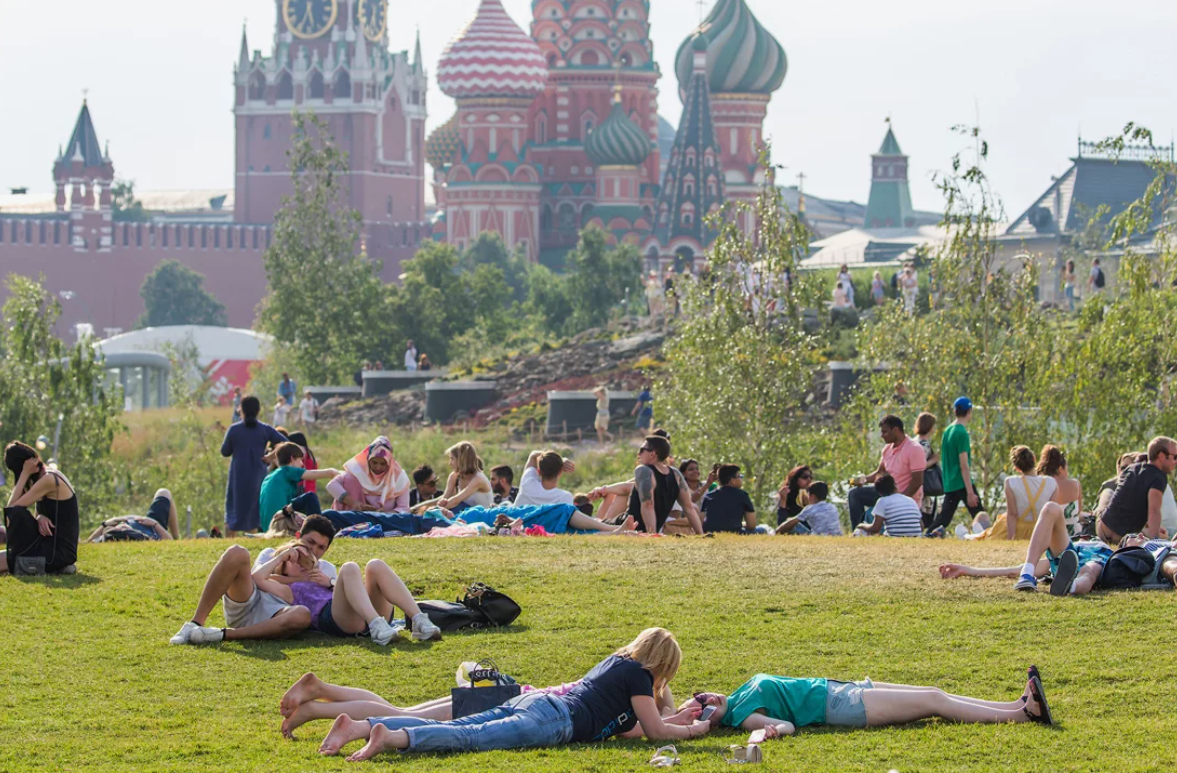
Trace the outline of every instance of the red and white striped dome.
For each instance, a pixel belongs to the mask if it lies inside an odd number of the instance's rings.
[[[476,16],[467,26],[445,49],[438,66],[438,80],[441,91],[453,98],[519,97],[535,97],[542,93],[547,82],[548,68],[540,47],[509,16],[499,0],[482,0]]]

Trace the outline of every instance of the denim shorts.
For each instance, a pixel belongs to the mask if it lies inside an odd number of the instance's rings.
[[[863,728],[867,726],[867,719],[863,699],[863,692],[874,687],[873,682],[868,679],[857,682],[842,682],[828,679],[826,706],[826,724],[832,726]]]
[[[332,601],[328,601],[319,614],[315,622],[314,628],[320,632],[328,635],[343,638],[355,638],[368,636],[369,632],[367,626],[360,633],[350,634],[341,629],[334,620],[332,614]]]

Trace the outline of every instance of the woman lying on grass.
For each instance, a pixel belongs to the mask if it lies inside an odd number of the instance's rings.
[[[300,542],[293,542],[277,552],[274,557],[253,571],[253,580],[260,590],[273,594],[287,603],[307,608],[311,614],[311,629],[330,635],[347,638],[368,635],[374,643],[384,646],[390,644],[397,632],[389,622],[395,606],[404,611],[411,620],[413,640],[421,641],[441,639],[441,632],[419,608],[406,586],[384,561],[376,559],[368,562],[365,575],[356,563],[349,562],[340,567],[337,578],[333,581],[317,570],[314,558]],[[302,576],[299,567],[309,572],[310,581],[288,582],[288,576]]]
[[[682,705],[683,711],[712,705],[718,709],[710,718],[712,724],[752,731],[751,743],[794,733],[800,727],[825,726],[862,728],[907,723],[935,717],[966,723],[1034,722],[1048,725],[1053,724],[1037,668],[1031,665],[1023,695],[1014,702],[994,702],[948,694],[937,688],[870,682],[842,682],[824,679],[795,678],[758,674],[729,696],[711,693],[699,694]]]
[[[357,721],[340,714],[319,750],[322,755],[336,755],[347,743],[366,739],[368,743],[347,759],[358,762],[390,750],[422,752],[479,751],[557,746],[573,743],[602,741],[614,736],[632,737],[639,732],[652,740],[695,738],[706,733],[712,725],[704,720],[682,725],[664,721],[656,700],[676,674],[681,662],[681,650],[671,632],[652,627],[592,669],[577,686],[564,696],[537,692],[527,693],[502,706],[458,720],[445,721],[403,716],[388,716]],[[686,717],[693,716],[694,709],[685,712]]]

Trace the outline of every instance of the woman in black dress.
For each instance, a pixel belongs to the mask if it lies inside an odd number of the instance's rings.
[[[13,442],[4,449],[4,465],[17,479],[4,512],[7,534],[7,550],[0,553],[0,574],[11,573],[18,558],[45,558],[45,572],[69,574],[76,572],[77,549],[80,535],[80,523],[77,497],[72,485],[62,473],[47,469],[36,450],[23,443]],[[36,516],[31,510],[35,506]]]

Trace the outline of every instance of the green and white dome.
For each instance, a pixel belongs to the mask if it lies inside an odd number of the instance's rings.
[[[590,132],[585,143],[585,152],[595,166],[639,166],[645,162],[653,150],[653,144],[645,132],[628,116],[620,103],[615,102],[608,118],[597,128]]]
[[[769,96],[783,84],[787,71],[787,58],[783,47],[759,22],[743,0],[718,0],[717,4],[702,25],[685,40],[676,54],[675,69],[680,86],[680,94],[684,91],[693,71],[693,61],[698,36],[706,39],[707,63],[711,93],[716,94],[749,94]]]

